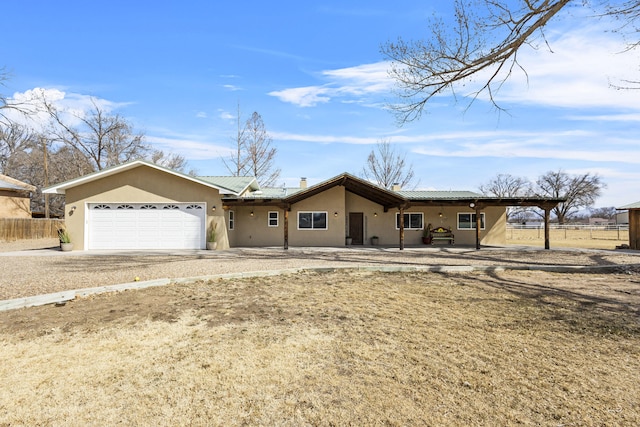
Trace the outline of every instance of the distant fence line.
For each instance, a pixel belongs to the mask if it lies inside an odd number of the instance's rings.
[[[11,241],[29,239],[52,238],[58,237],[58,229],[64,228],[64,220],[60,219],[9,218],[0,218],[0,240],[5,241]]]
[[[553,239],[575,239],[622,240],[628,240],[629,236],[629,228],[628,224],[591,225],[579,224],[549,224],[550,236]],[[507,224],[507,238],[514,240],[525,240],[539,238],[544,238],[544,225]]]

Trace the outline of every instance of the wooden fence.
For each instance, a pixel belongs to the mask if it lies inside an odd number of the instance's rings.
[[[0,218],[0,241],[11,241],[27,239],[53,238],[57,238],[58,234],[57,230],[64,227],[64,220],[60,219],[44,219],[22,218]]]

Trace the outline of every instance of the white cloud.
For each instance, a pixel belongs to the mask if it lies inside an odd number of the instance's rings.
[[[206,118],[208,117],[206,112],[199,111],[201,112],[196,113],[196,118]]]
[[[374,95],[385,94],[389,92],[393,84],[387,73],[388,62],[377,62],[379,63],[366,64],[340,69],[322,71],[320,74],[326,82],[325,84],[285,89],[268,93],[269,95],[277,97],[282,101],[303,107],[312,107],[322,103],[328,103],[334,98],[338,98],[343,102],[360,102],[359,98],[354,101],[353,97],[358,98]],[[374,102],[366,105],[379,105]]]
[[[206,160],[215,159],[232,154],[231,147],[214,144],[209,142],[198,141],[187,136],[180,136],[172,137],[147,135],[146,140],[152,144],[156,148],[161,149],[180,154],[189,160]]]
[[[220,114],[219,115],[220,118],[224,120],[235,120],[236,118],[236,116],[231,113],[228,112],[223,110],[218,110]]]
[[[37,129],[41,129],[48,125],[50,118],[44,107],[43,101],[49,102],[58,109],[66,123],[76,127],[80,122],[79,117],[83,117],[96,106],[106,112],[110,112],[120,107],[127,105],[129,103],[118,103],[104,99],[78,93],[68,92],[54,88],[35,88],[22,92],[16,92],[7,102],[20,104],[24,111],[28,111],[30,114],[26,116],[16,111],[9,110],[8,116],[15,121]]]
[[[280,99],[281,101],[291,103],[303,107],[313,107],[320,103],[325,103],[329,102],[331,98],[330,96],[334,90],[327,87],[315,86],[310,86],[308,87],[303,87],[286,89],[279,91],[273,91],[268,93],[268,95],[274,96]]]
[[[549,32],[548,38],[551,51],[543,45],[537,50],[524,48],[517,57],[527,74],[517,69],[496,95],[498,103],[505,101],[568,108],[594,107],[599,108],[629,108],[638,111],[637,92],[633,90],[615,90],[612,85],[620,85],[623,80],[637,80],[638,68],[640,64],[640,52],[633,50],[621,53],[624,48],[617,35],[605,31],[601,25],[576,27],[564,32]]]

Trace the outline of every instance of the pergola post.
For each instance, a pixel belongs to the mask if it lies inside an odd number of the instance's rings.
[[[399,209],[399,250],[404,250],[404,208],[402,205]]]
[[[476,250],[480,250],[481,246],[480,244],[481,222],[481,206],[477,203],[475,204],[476,226]]]
[[[550,219],[550,214],[551,208],[547,206],[546,206],[542,209],[544,209],[544,233],[545,249],[548,250],[550,249],[550,231],[549,227]]]
[[[289,246],[289,207],[284,207],[284,250],[288,250]]]

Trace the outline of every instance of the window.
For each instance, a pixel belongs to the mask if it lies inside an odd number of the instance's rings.
[[[157,206],[149,204],[145,204],[147,205],[142,205],[140,209],[157,209]]]
[[[458,213],[458,230],[476,230],[476,213]],[[481,218],[480,216],[481,224],[481,230],[485,229],[485,214],[481,212]]]
[[[228,224],[229,230],[234,230],[235,222],[235,215],[234,211],[229,210],[231,211],[227,212],[229,213],[229,226]]]
[[[298,212],[298,229],[309,230],[324,230],[328,229],[327,222],[327,212]]]
[[[423,213],[404,213],[404,230],[419,230],[423,229]],[[400,214],[396,212],[396,229],[400,229]]]
[[[175,210],[180,208],[176,205],[170,204],[168,205],[163,206],[163,209],[168,210]]]
[[[93,209],[110,209],[112,208],[108,205],[104,204],[100,204],[95,206],[94,205]]]
[[[269,211],[268,214],[268,227],[278,227],[279,217],[279,212],[277,211]]]
[[[124,205],[120,205],[116,208],[119,209],[133,209],[135,208],[131,205],[127,204],[122,204]]]

